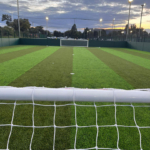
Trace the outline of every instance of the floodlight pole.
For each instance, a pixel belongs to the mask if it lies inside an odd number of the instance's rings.
[[[131,2],[129,2],[129,10],[128,23],[127,32],[126,37],[126,41],[129,33],[129,27],[130,15],[131,6]]]
[[[47,37],[48,35],[48,20],[45,22],[47,22],[46,25],[47,33]]]
[[[101,28],[100,30],[100,38],[101,36]]]
[[[19,37],[20,39],[20,24],[19,11],[19,0],[17,0],[17,4],[18,16],[18,25]]]
[[[115,27],[114,23],[115,19],[114,17],[112,27],[112,37],[113,35],[113,34]]]
[[[142,19],[143,11],[143,7],[146,5],[144,4],[140,6],[142,6],[141,16],[140,25],[139,36],[141,36],[141,29]]]
[[[48,22],[49,18],[47,16],[46,19],[46,27],[47,33],[46,33],[48,37]]]
[[[101,24],[103,20],[104,19],[100,19],[100,38],[101,36]]]

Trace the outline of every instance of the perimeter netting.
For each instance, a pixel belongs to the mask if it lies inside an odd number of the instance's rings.
[[[109,89],[88,89],[62,88],[58,89],[38,88],[34,87],[24,88],[2,87],[0,90],[0,107],[2,108],[0,111],[1,117],[0,122],[0,126],[1,130],[0,134],[2,134],[1,139],[0,149],[12,149],[13,145],[15,145],[14,138],[19,136],[18,140],[23,137],[25,137],[21,144],[28,139],[27,133],[25,131],[25,135],[19,132],[21,129],[30,128],[32,131],[32,133],[29,140],[28,149],[35,149],[36,145],[43,145],[38,141],[36,141],[37,137],[36,129],[46,129],[53,130],[53,135],[50,137],[44,137],[46,133],[43,134],[43,138],[39,132],[38,137],[45,139],[50,138],[52,141],[45,142],[50,146],[44,147],[46,144],[44,144],[43,149],[72,149],[76,150],[78,149],[82,150],[89,149],[118,149],[116,150],[125,149],[130,149],[131,145],[124,146],[131,140],[137,149],[141,150],[148,147],[149,141],[148,137],[150,132],[145,133],[141,130],[146,129],[150,130],[150,122],[148,117],[145,122],[144,118],[149,116],[150,112],[150,89],[142,90],[133,90],[129,91],[125,90]],[[65,135],[61,135],[62,139],[57,135],[61,129],[74,129],[74,138],[72,146],[67,147],[63,142]],[[37,110],[36,112],[37,107],[41,109],[40,114],[44,111],[45,108],[52,108],[53,114],[44,114],[53,119],[52,124],[40,124],[38,119]],[[58,124],[58,114],[62,114],[61,108],[68,110],[67,107],[71,107],[73,115],[72,124],[68,124],[67,122],[63,121],[67,115],[70,115],[68,111],[64,117],[61,116]],[[32,125],[26,124],[27,120],[24,113],[21,113],[22,109],[25,105],[27,108],[25,113],[31,112],[30,108],[32,107]],[[128,136],[128,139],[123,140],[123,136],[127,136],[122,134],[122,129],[128,129],[135,134]],[[9,110],[12,105],[11,119],[10,122],[6,121],[10,110]],[[10,127],[9,131],[7,130],[8,135],[1,129],[4,127]],[[17,124],[16,118],[18,119],[19,114],[23,121]],[[123,112],[124,107],[129,108],[131,114],[126,112],[126,108]],[[114,123],[108,123],[114,117]],[[126,117],[118,114],[128,113],[126,115]],[[66,102],[67,103],[61,104],[57,104],[57,102]],[[123,121],[128,118],[128,122],[127,124]],[[3,117],[4,110],[8,112]],[[59,124],[61,121],[65,123],[61,125]],[[15,132],[15,128],[18,128],[17,132]],[[94,120],[94,123],[93,123],[89,120]],[[18,144],[14,147],[17,149]],[[40,102],[45,100],[45,103]],[[2,144],[2,141],[7,144]],[[107,131],[108,128],[108,133],[103,131]],[[142,108],[145,111],[141,111]],[[110,118],[109,115],[113,115]],[[40,120],[44,122],[44,119]],[[109,130],[113,128],[113,131]],[[134,137],[132,141],[131,137]],[[5,108],[9,106],[6,110]],[[44,115],[41,116],[44,118]],[[19,107],[19,111],[17,110]],[[105,117],[105,121],[103,120]],[[62,147],[62,143],[64,144]]]
[[[88,47],[89,43],[88,45],[89,41],[87,40],[81,40],[67,39],[61,39],[60,42],[60,46],[65,46],[78,47]]]

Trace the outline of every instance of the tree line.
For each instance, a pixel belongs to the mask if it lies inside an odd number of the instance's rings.
[[[48,36],[52,36],[51,35],[50,31],[44,30],[43,26],[40,26],[32,27],[28,19],[19,18],[21,19],[19,19],[20,23],[20,31],[25,34],[44,34]],[[5,34],[7,37],[8,33],[9,35],[13,35],[15,31],[17,34],[18,32],[18,19],[16,19],[12,20],[11,16],[6,14],[3,14],[2,17],[2,21],[6,21],[6,25],[8,26],[0,27],[0,29],[4,36]]]
[[[62,33],[62,32],[55,30],[52,35],[49,31],[44,30],[43,26],[37,26],[35,27],[31,26],[31,25],[28,19],[26,19],[20,18],[20,31],[25,34],[41,34],[49,36],[75,38],[86,38],[84,39],[93,38],[108,37],[121,36],[126,35],[128,27],[128,25],[127,24],[123,30],[113,30],[109,33],[106,32],[108,31],[104,29],[98,30],[92,30],[88,28],[85,28],[83,32],[77,30],[77,28],[76,24],[73,25],[71,29],[72,30],[68,30]],[[18,32],[18,19],[16,19],[12,20],[11,16],[6,14],[3,14],[2,17],[2,21],[6,21],[6,25],[8,26],[0,27],[0,31],[2,32],[3,30],[3,35],[13,35],[15,31],[17,34]],[[143,28],[141,29],[137,28],[136,24],[132,25],[131,26],[129,29],[129,35],[135,36],[135,37],[139,35],[140,32],[142,34],[140,35],[149,36],[150,36]]]

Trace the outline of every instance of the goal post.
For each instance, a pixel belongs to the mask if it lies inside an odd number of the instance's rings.
[[[27,87],[23,88],[7,87],[0,87],[0,100],[32,100],[32,96],[33,96],[35,101],[71,101],[90,102],[113,102],[132,103],[150,103],[150,89],[129,90],[111,89],[88,89],[68,88],[53,88]]]
[[[77,47],[89,47],[89,41],[87,40],[82,40],[78,39],[80,40],[70,39],[60,39],[60,46],[64,46]]]

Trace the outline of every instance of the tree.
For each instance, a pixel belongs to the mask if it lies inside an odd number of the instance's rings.
[[[94,31],[94,38],[97,38],[98,36],[98,32],[96,31]]]
[[[85,28],[83,34],[85,36],[83,37],[87,39],[88,38],[88,34],[87,31],[89,31],[89,27],[88,29],[87,27]]]
[[[76,24],[75,23],[72,27],[71,31],[74,32],[78,31],[77,30]]]
[[[3,14],[2,17],[2,21],[6,21],[4,20],[9,21],[11,22],[12,20],[11,15],[5,14]]]
[[[106,36],[106,32],[103,28],[101,31],[101,36],[105,37]]]
[[[54,32],[54,36],[59,37],[65,36],[64,35],[64,34],[60,32],[55,30]]]
[[[74,38],[78,38],[77,29],[76,24],[74,24],[71,29],[71,37]]]
[[[11,36],[9,35],[13,36],[14,34],[14,29],[10,27],[6,26],[2,27],[0,27],[0,31],[1,33],[0,32],[1,36],[3,35],[4,36]]]
[[[71,37],[71,30],[69,30],[65,32],[65,36],[70,37]]]
[[[20,19],[20,31],[24,32],[25,31],[29,30],[31,25],[28,20],[29,19]],[[14,21],[13,22],[7,21],[6,22],[7,26],[9,26],[13,28],[14,28],[15,31],[18,31],[18,19],[14,19]]]
[[[42,34],[46,33],[45,32],[43,28],[43,26],[36,26],[35,29],[36,30],[40,33]]]

